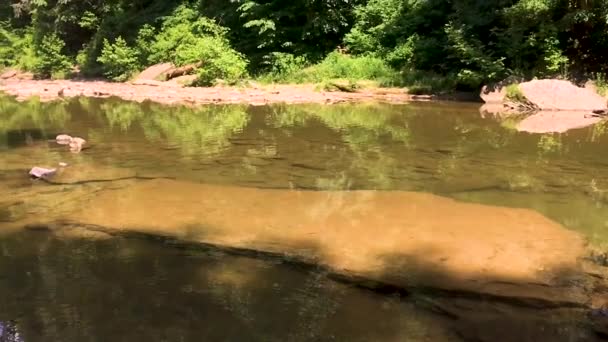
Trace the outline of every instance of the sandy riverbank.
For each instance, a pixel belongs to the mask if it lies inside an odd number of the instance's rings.
[[[429,100],[433,97],[410,95],[405,89],[379,88],[362,89],[356,92],[332,92],[317,90],[314,85],[255,85],[248,87],[227,87],[221,86],[205,88],[193,87],[184,87],[175,83],[146,80],[129,83],[115,83],[103,81],[49,80],[33,80],[7,79],[0,81],[0,90],[21,100],[36,96],[42,101],[50,101],[66,97],[84,96],[91,97],[118,97],[125,100],[141,102],[146,100],[168,104],[227,104],[244,103],[254,105],[261,105],[273,103],[287,103],[291,104],[306,103],[329,103],[375,101],[394,103],[403,103],[414,100]]]

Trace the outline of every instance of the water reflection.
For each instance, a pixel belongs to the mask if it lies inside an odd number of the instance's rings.
[[[16,234],[0,239],[0,305],[0,321],[5,322],[0,337],[1,342],[70,341],[268,341],[459,341],[455,333],[450,332],[444,319],[397,297],[385,297],[328,280],[324,274],[313,269],[300,269],[278,261],[268,261],[232,256],[211,250],[179,249],[147,241],[111,238],[85,239],[77,237],[57,237],[41,232]]]
[[[606,120],[594,126],[561,134],[526,134],[511,129],[513,118],[479,117],[477,106],[444,104],[383,105],[375,104],[313,105],[254,107],[239,106],[189,107],[82,98],[43,104],[35,100],[19,103],[7,97],[0,97],[0,144],[3,172],[65,161],[73,165],[85,163],[89,169],[122,168],[138,175],[171,177],[188,181],[269,188],[331,190],[373,189],[426,191],[470,201],[535,209],[567,226],[608,241],[607,222],[602,213],[607,204],[605,192],[608,187],[608,164],[601,158],[608,145]],[[81,136],[91,143],[91,149],[79,159],[64,155],[48,146],[44,140],[59,132]]]

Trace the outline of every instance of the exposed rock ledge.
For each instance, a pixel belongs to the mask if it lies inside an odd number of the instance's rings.
[[[531,210],[506,208],[459,202],[432,194],[408,192],[357,191],[343,192],[271,190],[196,184],[159,178],[115,190],[102,192],[81,204],[82,209],[63,217],[61,222],[74,222],[85,227],[105,227],[104,233],[137,232],[155,234],[227,248],[272,253],[323,266],[342,276],[372,281],[396,288],[427,288],[493,298],[504,298],[531,306],[591,308],[606,305],[606,269],[585,260],[588,252],[585,240],[577,233],[569,230]]]
[[[529,103],[532,110],[531,115],[520,122],[516,129],[523,132],[538,133],[563,132],[569,130],[588,126],[599,122],[608,113],[607,100],[590,88],[581,88],[567,81],[561,80],[546,79],[544,80],[535,80],[518,84],[518,88]],[[480,110],[485,113],[501,113],[517,111],[517,106],[513,106],[506,98],[507,93],[506,88],[510,82],[483,88],[480,96],[487,103]]]

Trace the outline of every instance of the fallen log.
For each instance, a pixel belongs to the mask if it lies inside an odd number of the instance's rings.
[[[195,69],[199,68],[202,64],[202,62],[198,62],[198,63],[189,64],[181,67],[173,68],[165,72],[165,79],[166,81],[177,77],[187,75],[192,73]]]

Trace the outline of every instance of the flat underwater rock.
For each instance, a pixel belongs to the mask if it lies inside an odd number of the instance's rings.
[[[340,273],[372,279],[403,287],[420,286],[546,301],[582,304],[588,301],[584,288],[566,285],[581,280],[580,262],[587,252],[585,239],[578,233],[567,229],[532,210],[498,207],[462,202],[426,193],[395,191],[350,191],[346,192],[274,190],[200,184],[169,180],[150,180],[112,191],[103,191],[82,205],[83,209],[65,217],[70,221],[106,227],[119,231],[134,231],[173,236],[182,239],[228,247],[283,254],[323,265]]]

